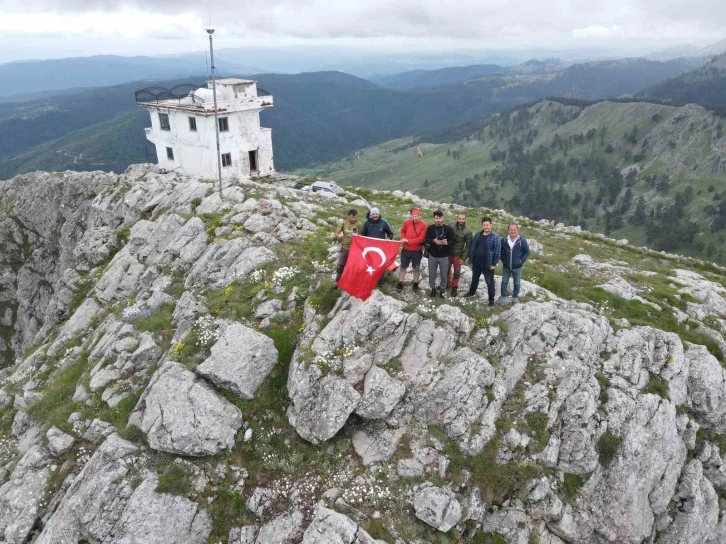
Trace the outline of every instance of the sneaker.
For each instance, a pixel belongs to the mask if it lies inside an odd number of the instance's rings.
[[[489,300],[488,305],[490,307],[494,307],[495,305],[495,301],[493,300]]]
[[[402,292],[403,288],[403,283],[399,281],[396,285],[395,289],[399,292]]]
[[[518,297],[514,297],[511,299],[511,303],[514,304],[518,304],[519,302],[519,301]]]
[[[436,295],[436,289],[431,289],[430,291],[430,295],[431,297],[435,297]]]
[[[445,298],[445,294],[443,289],[439,289],[439,296],[442,300],[443,299]]]
[[[466,297],[471,297],[475,296],[475,293],[470,291],[468,292],[462,296]]]
[[[419,284],[418,282],[414,282],[412,285],[412,290],[414,291],[418,291],[419,289]]]
[[[458,293],[458,289],[456,288],[451,288],[451,297],[453,298],[457,297]]]

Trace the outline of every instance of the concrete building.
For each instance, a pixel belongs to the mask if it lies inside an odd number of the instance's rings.
[[[155,145],[159,167],[168,170],[215,180],[218,168],[214,121],[214,104],[211,80],[207,88],[190,85],[179,85],[171,89],[153,87],[136,92],[136,103],[150,112],[151,127],[145,129],[147,139]],[[260,127],[260,111],[273,106],[273,97],[269,95],[259,96],[256,81],[231,78],[217,81],[217,104],[222,172],[223,178],[240,177],[254,177],[271,174],[274,170],[271,129]]]

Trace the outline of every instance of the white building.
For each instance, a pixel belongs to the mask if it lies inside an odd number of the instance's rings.
[[[218,166],[214,122],[214,104],[211,80],[206,88],[197,88],[191,85],[179,85],[171,89],[155,87],[138,91],[136,95],[137,104],[149,110],[152,126],[145,129],[147,139],[155,145],[159,167],[169,170],[209,179],[216,179]],[[260,127],[259,113],[273,105],[273,97],[268,95],[258,96],[256,81],[237,79],[222,79],[217,81],[217,108],[222,169],[222,177],[254,177],[274,172],[271,129]]]

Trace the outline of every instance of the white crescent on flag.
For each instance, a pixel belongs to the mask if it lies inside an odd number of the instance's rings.
[[[381,264],[376,268],[379,268],[384,265],[386,261],[386,257],[384,253],[380,248],[374,247],[367,247],[363,249],[362,256],[365,261],[366,256],[369,252],[373,252],[379,255],[381,259]],[[369,265],[366,271],[372,275],[375,269]]]

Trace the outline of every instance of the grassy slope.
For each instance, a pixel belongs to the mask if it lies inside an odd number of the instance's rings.
[[[529,109],[536,114],[527,125],[539,131],[533,143],[525,148],[531,151],[540,145],[549,146],[555,136],[565,137],[607,127],[606,135],[601,141],[600,136],[569,148],[566,155],[561,151],[552,153],[552,161],[586,157],[593,153],[607,160],[610,165],[621,170],[634,165],[632,156],[645,150],[645,158],[639,165],[642,171],[632,188],[635,197],[644,195],[649,209],[661,201],[670,203],[674,194],[689,185],[694,188],[694,199],[686,208],[688,215],[701,222],[707,221],[703,208],[712,203],[714,194],[726,191],[726,176],[712,174],[712,166],[722,153],[714,149],[714,127],[722,120],[695,104],[679,108],[641,102],[627,103],[603,102],[584,108],[543,101]],[[345,184],[410,191],[425,197],[450,201],[459,181],[479,175],[483,186],[489,184],[489,174],[499,164],[491,161],[491,150],[508,148],[507,139],[490,138],[485,129],[484,142],[463,139],[441,144],[422,143],[408,147],[413,142],[410,138],[396,140],[363,150],[359,156],[353,155],[335,163],[302,171],[305,175],[331,177]],[[595,180],[573,180],[574,174],[568,168],[568,181],[562,185],[569,194],[597,193]],[[659,193],[644,181],[645,176],[669,173],[673,182],[668,193]],[[496,188],[497,206],[505,206],[518,190],[514,184],[506,183]],[[643,228],[627,227],[612,234],[617,237],[626,237],[638,243],[646,243]],[[574,115],[580,110],[578,117],[559,127],[552,113],[563,112]],[[638,126],[638,142],[634,146],[623,137]],[[600,219],[587,223],[590,230],[601,230],[604,222]],[[449,158],[447,152],[460,151],[460,159]],[[704,231],[707,240],[720,238]],[[608,144],[614,147],[614,153],[604,152]],[[550,219],[558,219],[558,210],[553,210]],[[526,130],[511,135],[521,139]],[[423,151],[424,157],[417,156],[417,147]]]

